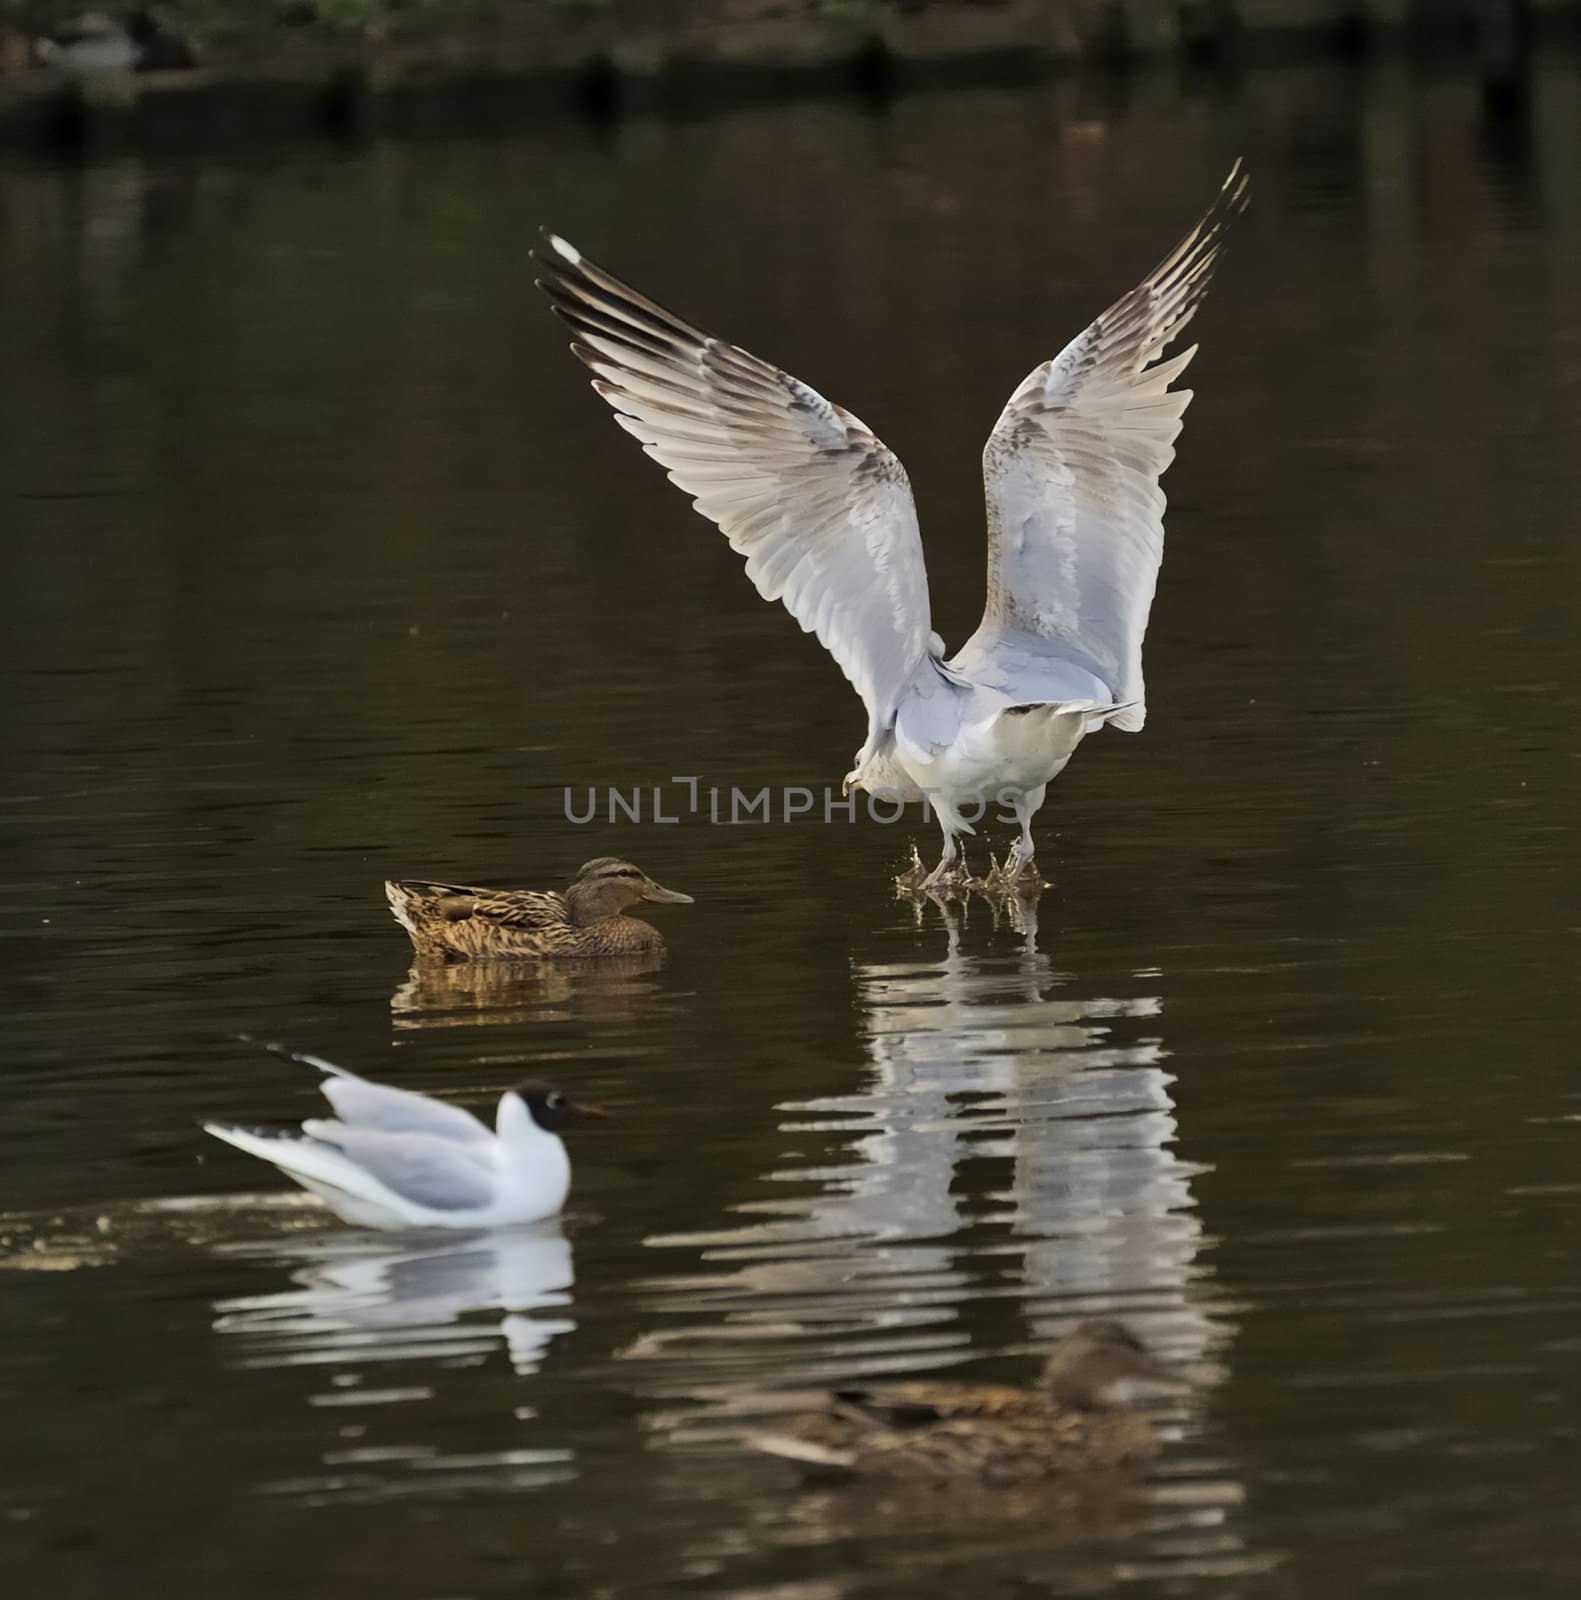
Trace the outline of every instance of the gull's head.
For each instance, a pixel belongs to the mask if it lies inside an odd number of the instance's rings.
[[[1111,1319],[1091,1319],[1082,1323],[1052,1351],[1043,1375],[1044,1386],[1066,1404],[1086,1410],[1125,1403],[1149,1393],[1175,1392],[1190,1386],[1190,1380],[1158,1359],[1126,1325]]]
[[[557,1134],[567,1118],[582,1117],[604,1118],[608,1114],[603,1108],[592,1104],[575,1102],[557,1087],[535,1080],[527,1080],[507,1092],[502,1101],[502,1114],[508,1110],[519,1121],[523,1116],[544,1133]]]
[[[583,864],[567,889],[564,896],[572,923],[584,926],[618,914],[641,902],[684,904],[692,903],[692,896],[662,887],[638,867],[620,858],[600,857]]]
[[[853,759],[855,763],[854,768],[842,778],[841,789],[842,798],[846,797],[854,789],[861,791],[864,787],[861,779],[864,751],[858,750]]]

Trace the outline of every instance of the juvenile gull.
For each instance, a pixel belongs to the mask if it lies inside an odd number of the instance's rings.
[[[1010,861],[1015,875],[1033,867],[1032,817],[1082,736],[1106,724],[1137,732],[1146,718],[1141,649],[1162,552],[1164,496],[1159,487],[1192,392],[1172,389],[1197,347],[1160,359],[1203,301],[1228,222],[1244,207],[1246,183],[1237,161],[1211,209],[1150,274],[1014,390],[983,451],[988,531],[988,600],[979,628],[952,659],[933,627],[920,533],[909,482],[901,463],[859,419],[787,373],[692,326],[595,265],[562,238],[546,233],[541,285],[576,336],[572,346],[620,423],[726,535],[763,598],[780,601],[828,649],[865,703],[868,729],[845,786],[932,805],[944,834],[944,850],[926,885],[952,875],[970,815],[986,805],[1009,805],[1022,828]]]

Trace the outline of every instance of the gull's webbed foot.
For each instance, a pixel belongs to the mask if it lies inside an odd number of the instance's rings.
[[[1023,847],[1019,839],[1007,852],[1003,862],[995,861],[990,855],[990,866],[987,875],[973,882],[973,887],[987,895],[1010,896],[1035,896],[1048,886],[1037,868],[1032,850]]]
[[[1035,852],[1030,840],[1016,839],[1006,857],[1005,869],[1014,885],[1022,889],[1047,887],[1046,882],[1041,876],[1035,863]]]
[[[896,892],[905,896],[922,894],[933,896],[963,891],[972,885],[973,880],[965,869],[961,853],[956,849],[947,850],[931,871],[925,871],[918,849],[913,844],[910,865],[895,878]]]
[[[914,843],[911,848],[911,857],[909,865],[894,878],[897,895],[914,895],[922,892],[926,885],[928,875],[917,848]]]
[[[954,849],[946,853],[921,884],[922,890],[931,892],[963,890],[970,886],[971,878],[965,866],[963,855]]]

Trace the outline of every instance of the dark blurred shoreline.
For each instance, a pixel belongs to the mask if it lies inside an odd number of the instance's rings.
[[[1451,62],[1479,75],[1490,100],[1519,100],[1530,56],[1538,47],[1573,46],[1581,32],[1581,9],[1571,0],[1182,0],[1170,5],[1120,0],[839,0],[562,0],[477,13],[464,5],[382,17],[379,25],[353,31],[258,25],[201,42],[198,71],[121,74],[66,84],[26,61],[26,43],[13,27],[0,44],[0,144],[4,147],[206,149],[333,134],[503,132],[573,117],[608,123],[630,115],[699,116],[761,102],[851,96],[876,102],[917,90],[1083,77],[1121,81],[1132,72],[1173,70],[1211,80],[1322,60],[1402,55]]]

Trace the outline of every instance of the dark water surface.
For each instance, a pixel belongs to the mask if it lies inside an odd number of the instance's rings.
[[[1574,1593],[1581,1582],[1581,1100],[1573,1020],[1581,925],[1581,80],[1567,67],[1544,77],[1527,123],[1489,127],[1471,83],[1289,72],[1220,92],[1145,85],[1122,102],[1051,89],[910,99],[884,115],[809,105],[587,135],[291,151],[264,162],[0,169],[0,599],[3,995],[0,1538],[15,1595],[727,1595],[761,1600],[1055,1594],[1507,1597]],[[1032,931],[893,902],[888,877],[921,825],[570,826],[564,784],[836,784],[863,733],[862,711],[819,647],[751,593],[736,559],[608,420],[531,288],[526,252],[542,221],[856,409],[912,467],[941,632],[959,644],[982,603],[979,445],[1010,388],[1152,263],[1245,152],[1256,192],[1205,314],[1149,647],[1150,726],[1092,739],[1057,786],[1038,833],[1055,880]],[[1095,1308],[1120,1314],[1207,1380],[1164,1419],[1171,1438],[1146,1504],[1070,1517],[1039,1497],[888,1496],[810,1486],[738,1444],[786,1388],[881,1371],[1028,1378],[1049,1339]],[[572,1136],[576,1186],[564,1225],[481,1241],[345,1231],[194,1127],[203,1115],[279,1120],[311,1111],[309,1075],[226,1039],[241,1028],[479,1107],[528,1070],[609,1103],[619,1119]],[[672,952],[652,973],[413,981],[378,886],[390,872],[543,883],[616,849],[698,900],[660,913]]]

